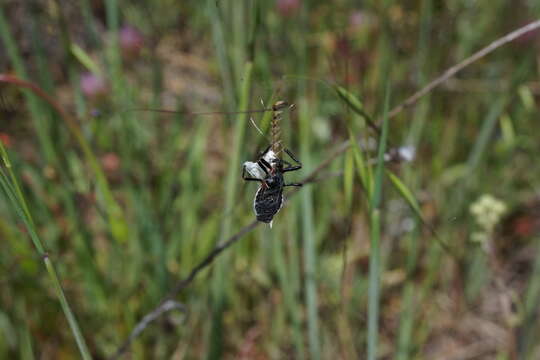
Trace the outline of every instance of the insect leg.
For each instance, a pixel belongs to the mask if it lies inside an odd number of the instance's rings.
[[[282,172],[284,172],[295,171],[300,169],[303,167],[300,165],[298,166],[294,166],[288,167],[283,169]]]
[[[249,177],[243,177],[243,180],[248,181],[255,181],[260,182],[262,183],[263,181],[261,179]]]
[[[285,148],[284,150],[291,158],[292,159],[298,164],[301,165],[301,163],[296,157],[289,149]]]
[[[285,187],[290,186],[298,187],[302,187],[304,185],[301,183],[292,183],[290,184],[286,184],[282,185]]]
[[[292,167],[292,164],[287,161],[282,159],[281,161],[282,163],[287,165],[288,167]]]
[[[283,160],[281,160],[282,163],[287,165],[287,167],[282,170],[282,172],[293,171],[301,169],[302,167],[301,165],[297,166],[293,166],[292,164],[287,161]]]
[[[268,152],[271,149],[272,145],[269,145],[262,153],[261,152],[259,157],[261,158],[265,156]]]
[[[265,170],[266,175],[270,174],[269,173],[272,169],[271,165],[263,158],[260,158],[257,162],[259,166],[264,172]]]
[[[302,165],[297,166],[293,166],[292,164],[287,161],[283,160],[281,160],[282,163],[287,165],[287,167],[282,170],[282,172],[293,171],[298,170],[302,168]]]
[[[293,171],[298,170],[302,168],[302,164],[289,149],[285,148],[284,150],[289,156],[292,160],[298,164],[297,166],[293,166],[289,163],[285,161],[283,162],[287,163],[288,167],[283,169],[283,172]]]

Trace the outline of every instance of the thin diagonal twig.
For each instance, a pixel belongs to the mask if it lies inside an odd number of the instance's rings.
[[[166,300],[158,307],[151,312],[144,316],[142,320],[137,324],[124,344],[120,347],[112,358],[116,358],[126,351],[129,346],[134,339],[140,335],[145,328],[163,314],[170,311],[174,310],[178,310],[185,313],[186,309],[184,305],[178,302],[171,300]]]
[[[413,105],[421,98],[438,86],[468,66],[502,46],[529,32],[540,28],[540,20],[537,20],[517,29],[498,39],[488,45],[464,60],[448,69],[441,75],[429,83],[390,111],[389,118],[394,117],[406,108],[407,108]]]
[[[466,67],[504,45],[527,33],[540,28],[540,19],[522,27],[498,39],[474,54],[448,69],[443,74],[436,78],[423,88],[415,93],[389,112],[389,118],[394,117],[407,108],[412,106],[422,97]],[[212,250],[209,255],[196,266],[192,270],[188,276],[178,282],[171,291],[150,314],[159,312],[168,301],[175,297],[192,282],[199,273],[206,267],[211,265],[215,258],[220,254],[258,226],[260,222],[254,221],[243,228],[224,242]],[[303,179],[303,183],[314,182],[319,172],[329,166],[333,160],[345,152],[350,146],[350,141],[345,141],[336,148],[336,150],[315,169]],[[112,358],[116,359],[124,353],[135,339],[151,321],[145,321],[149,315],[146,315],[137,325],[126,340]],[[289,198],[299,191],[301,188],[296,188],[289,193]]]
[[[218,255],[236,242],[246,234],[258,226],[261,223],[257,221],[253,221],[248,225],[244,227],[238,232],[222,243],[217,245],[201,262],[192,269],[188,276],[183,279],[177,283],[167,296],[164,301],[172,299],[178,295],[181,291],[191,283],[198,274],[198,273],[211,264]]]

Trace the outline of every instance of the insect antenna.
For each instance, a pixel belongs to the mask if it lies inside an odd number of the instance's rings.
[[[251,117],[250,116],[250,121],[253,126],[260,134],[261,135],[270,143],[271,143],[271,139],[263,133],[261,129],[257,126],[253,118]]]
[[[288,107],[291,111],[295,108],[295,104],[290,104],[285,101],[277,101],[271,108],[267,108],[261,98],[262,109],[256,109],[241,111],[234,111],[230,112],[226,111],[204,112],[200,112],[180,111],[168,109],[138,108],[127,109],[123,112],[139,111],[144,112],[153,112],[169,114],[182,114],[190,116],[219,115],[249,114],[256,113],[272,112],[271,126],[271,134],[270,138],[258,127],[252,117],[250,117],[250,121],[253,126],[272,146],[272,149],[277,155],[283,151],[283,147],[281,141],[281,122],[283,110]]]
[[[140,108],[134,108],[130,109],[127,109],[123,112],[139,111],[144,112],[154,112],[170,114],[179,114],[196,116],[199,115],[227,115],[242,114],[261,113],[271,111],[273,110],[268,108],[250,110],[242,111],[235,111],[229,112],[225,111],[205,112],[199,112],[181,111],[166,109],[141,108]]]

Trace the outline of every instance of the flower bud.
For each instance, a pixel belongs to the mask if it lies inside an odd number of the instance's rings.
[[[300,8],[301,4],[301,0],[277,0],[277,9],[280,14],[285,17],[293,16]]]
[[[128,25],[121,28],[119,34],[119,42],[122,53],[125,59],[132,59],[138,56],[144,46],[144,38],[140,31],[134,27]]]
[[[91,100],[95,100],[95,101],[103,99],[107,95],[108,91],[108,87],[105,80],[101,76],[90,73],[83,73],[80,78],[80,86],[82,91],[85,96]]]

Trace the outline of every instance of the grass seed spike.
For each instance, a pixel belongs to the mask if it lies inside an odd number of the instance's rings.
[[[286,184],[283,175],[286,172],[298,170],[302,168],[301,162],[293,155],[291,151],[283,147],[281,140],[281,128],[280,124],[283,110],[288,106],[291,110],[295,105],[290,105],[284,101],[278,101],[272,106],[271,143],[260,155],[256,162],[245,162],[243,166],[242,177],[245,181],[256,181],[261,183],[256,193],[253,206],[257,220],[268,224],[272,227],[273,218],[281,208],[283,204],[283,188],[287,186],[303,186],[299,183],[294,183]],[[294,165],[285,160],[281,159],[280,154],[284,152],[297,164]]]

